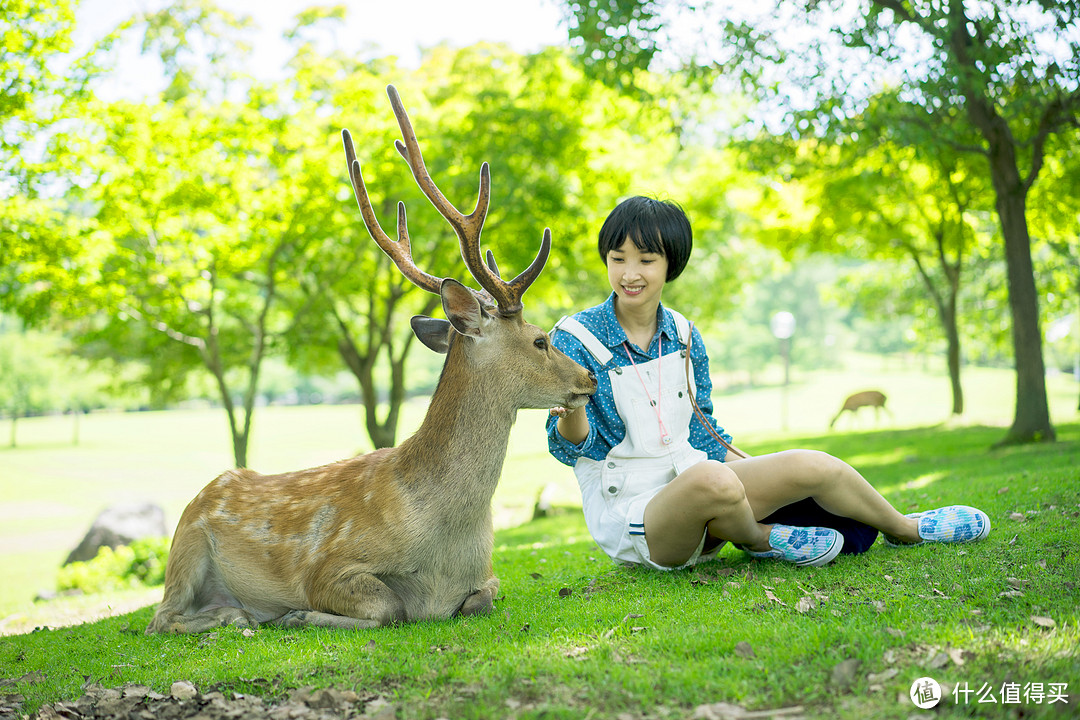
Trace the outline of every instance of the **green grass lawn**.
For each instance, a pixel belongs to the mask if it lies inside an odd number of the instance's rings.
[[[797,569],[725,548],[718,561],[685,571],[662,573],[616,567],[595,548],[575,507],[552,518],[526,523],[536,492],[550,481],[558,485],[560,503],[577,503],[573,476],[546,455],[541,412],[522,412],[511,440],[510,458],[495,503],[499,525],[494,562],[503,587],[493,615],[365,631],[260,629],[250,636],[229,629],[198,637],[146,637],[141,634],[153,612],[147,607],[94,623],[0,637],[0,677],[28,679],[0,690],[24,695],[26,713],[45,703],[78,698],[85,678],[112,687],[136,682],[166,694],[173,680],[281,699],[299,687],[334,687],[389,701],[398,717],[692,717],[699,706],[723,702],[755,710],[801,706],[808,717],[905,718],[918,713],[906,697],[913,681],[926,675],[961,693],[959,703],[949,696],[935,714],[969,717],[1076,717],[1080,683],[1080,438],[1074,381],[1053,378],[1051,404],[1059,434],[1056,444],[989,450],[1011,416],[1009,374],[989,372],[966,385],[972,401],[988,403],[973,427],[923,418],[931,386],[947,394],[947,381],[912,370],[882,368],[879,376],[863,371],[841,379],[799,378],[789,393],[789,433],[779,432],[779,388],[716,397],[719,414],[741,445],[755,454],[797,445],[826,451],[849,460],[903,511],[964,501],[985,509],[995,528],[987,541],[968,546],[891,549],[879,544],[860,557],[843,556],[823,569]],[[45,418],[19,429],[24,447],[0,451],[0,549],[5,571],[1,613],[33,614],[28,598],[55,575],[55,568],[101,507],[126,498],[160,501],[174,523],[182,504],[229,462],[220,410],[92,416],[84,421],[80,446],[70,447],[62,420]],[[255,468],[273,472],[332,460],[362,450],[360,415],[355,407],[260,409],[252,455]],[[874,386],[886,388],[894,414],[876,430],[870,413],[829,435],[824,429],[847,392]],[[1001,703],[1000,691],[1013,682],[1020,688],[1067,683],[1070,703]],[[131,593],[105,599],[118,609],[149,601]],[[978,703],[977,690],[993,687],[998,703]],[[69,604],[94,602],[88,598],[46,604],[62,615]],[[416,423],[425,406],[412,406],[406,423]]]

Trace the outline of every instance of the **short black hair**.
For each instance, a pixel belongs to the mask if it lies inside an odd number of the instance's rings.
[[[633,196],[619,203],[608,216],[599,233],[598,249],[602,260],[606,263],[608,253],[620,247],[628,237],[640,251],[664,255],[668,262],[666,282],[678,277],[685,267],[692,250],[692,229],[688,218],[680,206],[672,201],[664,201],[642,196]]]

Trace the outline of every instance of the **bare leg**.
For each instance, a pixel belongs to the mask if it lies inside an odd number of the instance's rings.
[[[660,491],[646,506],[644,517],[647,542],[651,559],[659,565],[677,566],[686,562],[697,548],[706,529],[712,536],[745,545],[756,550],[767,550],[770,526],[758,524],[741,481],[730,468],[719,462],[705,461],[680,474]]]
[[[756,517],[766,517],[780,507],[810,496],[827,511],[865,523],[901,540],[915,542],[919,541],[917,521],[900,513],[850,465],[825,453],[807,450],[792,450],[729,462],[727,466],[741,479]]]
[[[779,508],[811,496],[827,511],[866,523],[902,540],[915,542],[919,540],[916,521],[899,513],[856,471],[845,463],[824,453],[802,450],[794,450],[724,463],[705,461],[682,473],[660,491],[646,507],[644,523],[651,558],[658,564],[676,566],[686,562],[701,541],[701,534],[706,528],[711,535],[740,544],[757,551],[769,549],[768,537],[771,527],[757,522]]]

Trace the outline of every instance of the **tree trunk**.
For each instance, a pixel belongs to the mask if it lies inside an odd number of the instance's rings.
[[[943,317],[947,340],[947,362],[952,391],[952,415],[962,415],[964,411],[964,399],[961,381],[961,351],[960,338],[957,324],[956,301],[956,294],[954,291],[950,299],[950,312]]]
[[[216,339],[216,332],[212,328],[208,340],[202,351],[203,362],[214,378],[228,419],[234,455],[234,461],[237,468],[247,467],[247,430],[241,431],[238,427],[236,416],[236,408],[225,378],[225,371],[218,350]],[[250,425],[250,415],[246,424]]]
[[[942,272],[947,281],[948,294],[947,298],[936,286],[933,279],[924,267],[918,251],[914,246],[909,246],[908,250],[924,283],[931,298],[934,302],[947,340],[947,363],[952,393],[952,415],[962,415],[964,408],[964,400],[961,379],[961,344],[958,326],[958,299],[963,258],[962,248],[957,250],[955,263],[948,262],[945,252],[945,232],[943,227],[931,233],[938,251],[937,255]],[[963,233],[962,228],[958,228],[958,232]]]
[[[378,396],[374,376],[375,357],[369,357],[375,352],[369,349],[367,354],[361,355],[352,338],[347,332],[344,323],[341,324],[343,335],[339,338],[338,345],[339,352],[346,365],[356,378],[360,387],[365,416],[365,428],[374,448],[393,447],[396,443],[396,429],[399,403],[395,406],[395,398],[392,392],[390,399],[390,408],[384,421],[380,422],[378,418]]]
[[[1005,154],[992,146],[990,156],[992,177],[997,195],[996,204],[1004,239],[1017,380],[1014,423],[999,444],[1013,444],[1056,440],[1056,434],[1049,417],[1038,303],[1026,216],[1026,191],[1016,171],[1015,162],[1009,162],[1013,149],[1010,143]]]
[[[339,354],[358,381],[365,410],[365,426],[369,437],[375,449],[396,446],[396,431],[399,420],[401,407],[405,399],[405,366],[412,339],[411,335],[400,343],[400,350],[395,358],[391,327],[395,307],[402,294],[400,290],[391,292],[385,303],[385,313],[379,316],[374,310],[376,300],[372,297],[371,306],[367,319],[367,345],[360,351],[347,324],[339,314],[334,313],[340,332],[338,343]],[[390,363],[391,383],[388,394],[388,406],[384,418],[380,421],[378,415],[378,395],[374,374],[378,353],[384,348]],[[440,304],[440,298],[435,295],[429,295],[419,314],[428,315]]]
[[[978,75],[973,70],[975,63],[968,54],[968,46],[972,41],[970,26],[963,3],[957,1],[948,5],[951,24],[950,51],[962,70],[971,71],[961,75],[961,85],[968,117],[985,142],[991,178],[995,193],[995,203],[1004,240],[1017,381],[1015,413],[1012,427],[998,444],[1013,444],[1055,440],[1055,431],[1050,422],[1038,311],[1038,303],[1026,216],[1026,197],[1030,183],[1034,181],[1041,159],[1038,155],[1032,160],[1032,174],[1026,183],[1021,177],[1016,153],[1017,143],[1005,118],[997,111],[994,100],[986,95],[985,89],[970,81]]]

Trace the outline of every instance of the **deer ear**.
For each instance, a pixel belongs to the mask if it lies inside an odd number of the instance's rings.
[[[449,334],[452,328],[448,321],[420,315],[412,317],[410,323],[416,337],[428,348],[441,354],[446,354],[449,349]]]
[[[482,337],[481,324],[486,314],[473,292],[457,281],[451,278],[442,280],[440,291],[443,307],[449,321],[459,333],[474,337]]]

